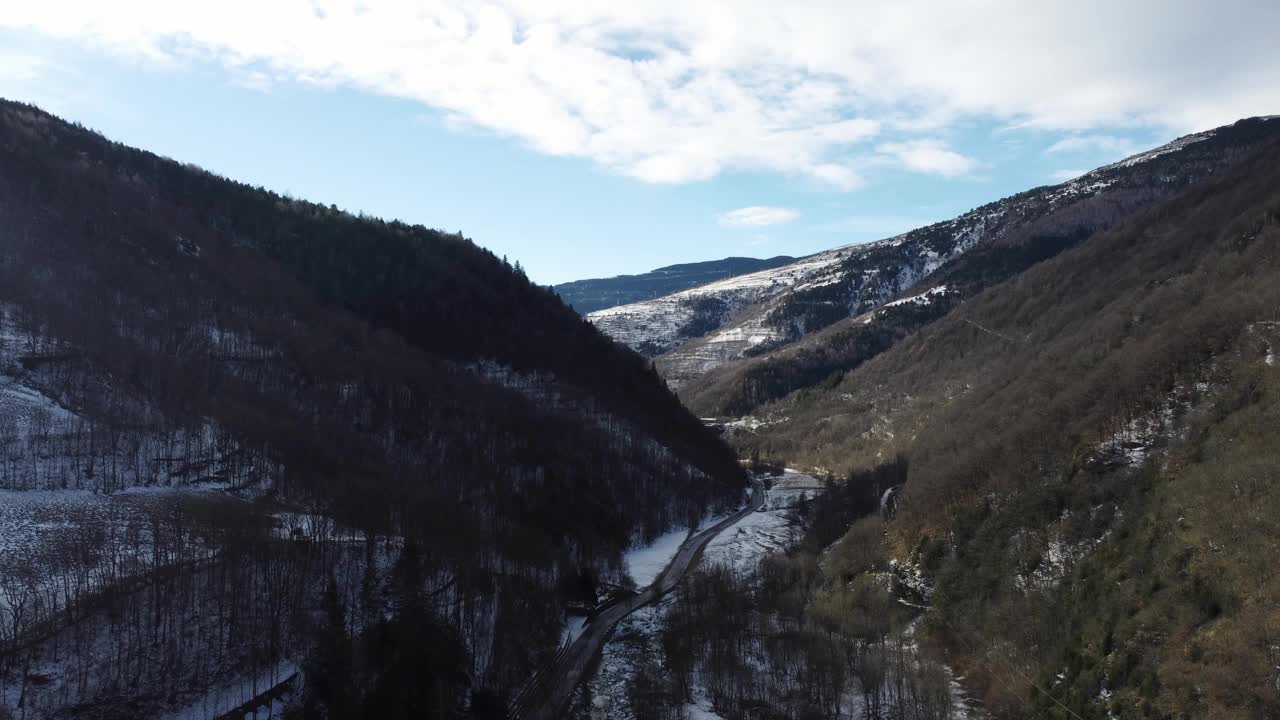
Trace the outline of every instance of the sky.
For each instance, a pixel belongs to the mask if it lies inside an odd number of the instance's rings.
[[[664,265],[733,256],[803,255],[840,245],[888,237],[1035,186],[1056,183],[1149,147],[1249,116],[1280,114],[1280,3],[1270,0],[1078,0],[1070,3],[1015,0],[667,1],[506,0],[494,3],[397,0],[112,0],[0,0],[0,96],[34,104],[129,144],[296,197],[463,234],[522,265],[539,284],[640,272]]]

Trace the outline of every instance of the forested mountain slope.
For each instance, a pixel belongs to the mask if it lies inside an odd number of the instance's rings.
[[[988,204],[956,218],[873,243],[842,248],[761,273],[749,297],[732,283],[721,282],[645,303],[609,309],[589,316],[606,332],[657,358],[656,365],[694,411],[703,416],[743,416],[761,404],[802,388],[816,385],[869,359],[976,293],[1074,245],[1094,233],[1231,166],[1258,144],[1280,136],[1280,120],[1253,119],[1186,137],[1059,185],[1037,188]]]
[[[813,611],[849,628],[873,610],[862,578],[892,577],[899,596],[924,609],[925,628],[996,717],[1101,718],[1115,717],[1260,718],[1280,715],[1280,579],[1274,559],[1280,546],[1280,373],[1280,147],[1271,142],[1219,179],[1211,179],[981,293],[853,371],[764,406],[754,431],[740,430],[735,438],[743,449],[841,473],[875,467],[902,455],[911,461],[893,520],[882,530],[855,529],[823,558],[827,574]]]
[[[777,256],[765,259],[733,257],[717,260],[666,266],[642,274],[573,281],[557,285],[552,288],[563,300],[580,313],[585,314],[598,310],[663,296],[730,277],[792,263],[796,259],[788,256]]]
[[[604,337],[550,293],[463,237],[363,217],[270,193],[117,144],[23,104],[0,103],[0,465],[0,532],[0,706],[18,707],[25,717],[139,717],[219,699],[217,688],[250,676],[264,690],[305,664],[308,705],[331,716],[502,715],[504,699],[556,650],[565,604],[593,604],[601,581],[623,582],[622,550],[738,503],[746,482],[733,454],[679,404],[644,359]]]

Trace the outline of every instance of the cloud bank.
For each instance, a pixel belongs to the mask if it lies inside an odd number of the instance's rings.
[[[721,225],[729,227],[761,227],[787,223],[799,217],[799,213],[794,210],[786,208],[761,206],[750,206],[719,214],[718,221]]]
[[[1199,1],[1030,3],[1013,0],[900,0],[896,2],[742,1],[603,3],[586,0],[501,0],[493,3],[395,0],[226,0],[199,4],[166,0],[44,0],[9,4],[0,15],[0,25],[81,43],[145,63],[217,62],[251,88],[289,81],[345,87],[419,102],[440,112],[451,126],[475,128],[514,139],[543,154],[585,158],[608,170],[654,183],[686,183],[736,170],[780,172],[846,191],[863,184],[859,169],[889,161],[911,171],[956,176],[971,172],[975,162],[947,147],[946,129],[973,117],[1038,128],[1080,130],[1139,125],[1189,132],[1280,108],[1280,60],[1273,34],[1280,23],[1280,4],[1269,0],[1221,0],[1208,23]]]
[[[950,177],[964,175],[970,172],[976,165],[975,161],[946,147],[945,143],[935,139],[919,139],[905,142],[886,143],[879,146],[878,151],[892,159],[902,166],[910,170]]]
[[[1046,154],[1063,153],[1094,152],[1112,156],[1118,159],[1132,155],[1142,151],[1143,147],[1127,139],[1106,135],[1074,135],[1055,142],[1045,150]]]

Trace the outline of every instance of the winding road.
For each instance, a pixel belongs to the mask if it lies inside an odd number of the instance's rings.
[[[712,526],[690,536],[681,546],[676,555],[656,581],[636,594],[603,610],[586,625],[582,633],[558,658],[554,667],[517,697],[508,715],[512,720],[554,720],[560,716],[591,663],[619,621],[639,608],[652,603],[673,589],[681,582],[709,542],[721,532],[763,506],[767,496],[763,483],[753,477],[752,499],[742,510]]]

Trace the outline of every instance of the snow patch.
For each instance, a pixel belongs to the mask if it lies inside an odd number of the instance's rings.
[[[686,704],[685,711],[688,720],[725,720],[721,716],[714,712],[712,708],[712,703],[706,692],[705,688],[698,685],[692,688],[693,702]]]
[[[1261,321],[1253,323],[1248,326],[1249,331],[1259,337],[1265,348],[1263,360],[1266,366],[1276,366],[1276,346],[1280,341],[1280,321]]]
[[[790,416],[784,416],[762,420],[753,416],[745,416],[740,419],[721,423],[710,423],[718,426],[723,429],[729,431],[741,430],[753,432],[762,427],[766,427],[787,422]]]
[[[1179,416],[1191,407],[1194,394],[1205,394],[1211,391],[1211,385],[1203,380],[1192,384],[1193,390],[1180,385],[1163,398],[1159,406],[1130,420],[1116,432],[1099,443],[1095,452],[1094,460],[1105,465],[1124,465],[1136,467],[1144,463],[1162,440],[1167,439],[1172,432]]]
[[[637,587],[642,588],[651,585],[670,563],[689,534],[688,529],[679,529],[665,533],[648,546],[635,548],[627,551],[624,556],[629,572]]]
[[[790,539],[789,520],[784,511],[766,511],[752,513],[722,533],[710,543],[704,551],[703,561],[707,566],[722,565],[741,570],[752,570],[764,556],[784,548]]]
[[[300,669],[293,661],[285,660],[260,675],[242,677],[232,682],[209,691],[206,695],[190,705],[162,716],[163,720],[200,720],[222,716],[246,704],[297,674]],[[267,705],[244,714],[245,720],[273,717],[282,717],[285,708],[283,700],[275,699]]]
[[[893,580],[926,603],[930,601],[933,591],[932,585],[915,563],[901,562],[893,558],[889,562],[889,570]],[[908,605],[917,606],[910,603],[903,603]]]
[[[581,635],[585,627],[587,621],[587,617],[579,615],[567,615],[563,629],[562,627],[560,645],[563,647],[570,645]]]
[[[907,304],[929,305],[936,296],[943,295],[949,290],[946,284],[937,286],[917,295],[897,300],[884,304],[882,307],[886,308],[899,306]]]
[[[628,693],[628,684],[645,662],[654,658],[663,658],[663,653],[659,640],[663,620],[675,596],[669,595],[656,604],[642,607],[621,620],[602,649],[599,663],[594,675],[577,690],[580,695],[589,687],[591,698],[589,717],[593,720],[635,720]]]
[[[33,427],[60,425],[68,425],[77,418],[76,414],[62,406],[55,400],[36,388],[22,384],[17,377],[0,373],[0,415],[11,419],[15,429],[24,434],[29,433]]]

